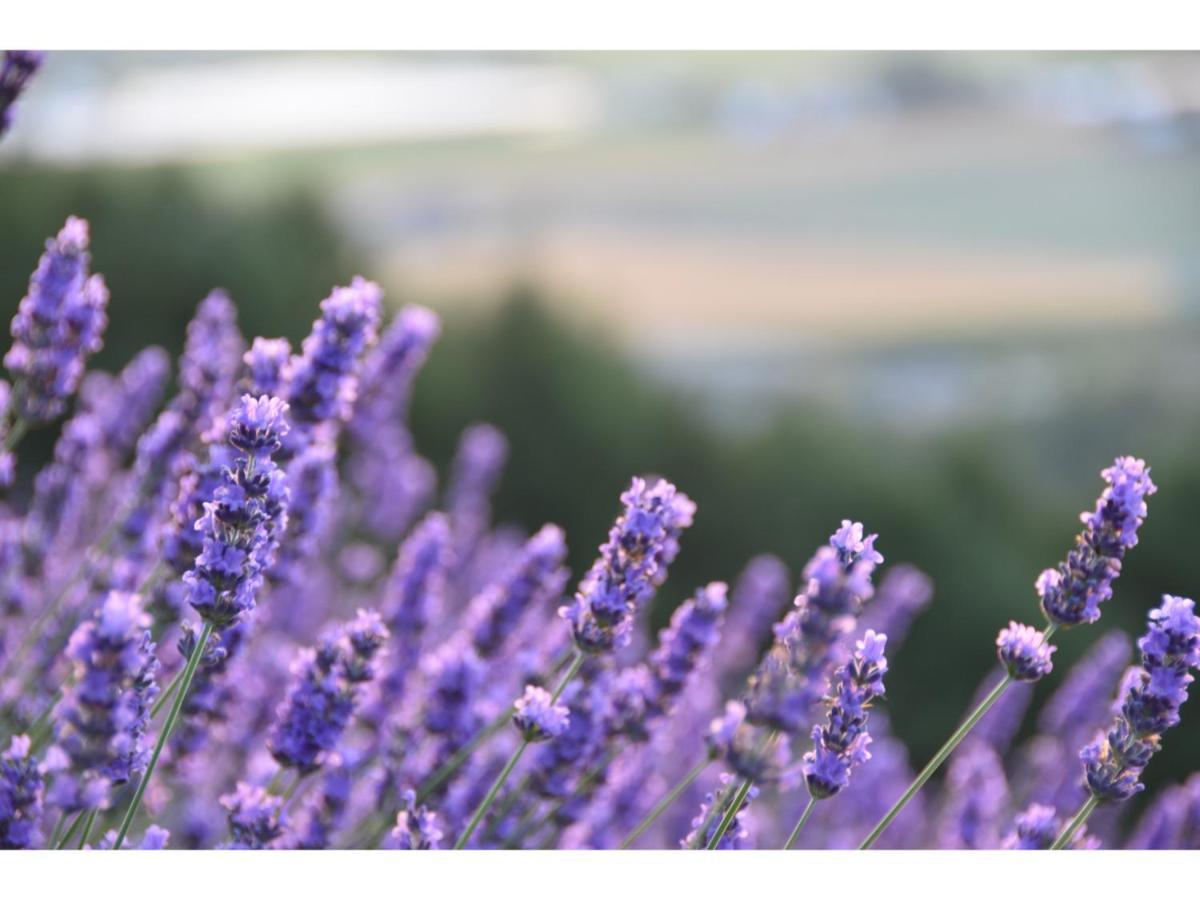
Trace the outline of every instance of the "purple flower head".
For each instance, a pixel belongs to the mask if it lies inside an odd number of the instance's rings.
[[[660,631],[658,645],[649,657],[649,671],[652,679],[648,705],[655,715],[667,715],[692,675],[699,668],[718,641],[727,605],[727,586],[721,582],[713,582],[696,591],[695,596],[678,607],[672,617],[669,627]]]
[[[195,526],[203,535],[201,552],[184,578],[189,603],[202,617],[220,629],[228,628],[253,607],[266,570],[271,564],[278,533],[285,528],[288,495],[283,475],[272,459],[288,429],[286,404],[273,397],[250,398],[247,394],[229,418],[228,443],[239,454],[222,473],[222,479]]]
[[[1142,790],[1140,774],[1159,747],[1162,733],[1179,722],[1179,709],[1187,697],[1187,687],[1193,680],[1190,670],[1200,665],[1200,617],[1195,616],[1193,600],[1164,594],[1162,604],[1150,613],[1148,630],[1138,643],[1142,655],[1141,666],[1131,670],[1123,681],[1117,714],[1106,734],[1100,734],[1080,752],[1089,791],[1102,801],[1121,801]]]
[[[87,276],[90,259],[88,223],[72,215],[55,238],[49,240],[11,325],[13,344],[3,360],[13,380],[8,403],[15,415],[30,424],[43,424],[59,417],[80,385],[87,358],[100,349],[107,321],[106,310],[109,294],[101,275]]]
[[[875,534],[862,538],[862,526],[845,520],[828,544],[820,548],[804,569],[805,591],[795,598],[795,608],[775,628],[775,643],[749,681],[746,700],[748,722],[792,734],[811,722],[813,708],[825,694],[830,671],[844,656],[843,642],[852,632],[863,605],[874,594],[871,578],[880,556],[874,548]]]
[[[466,628],[477,652],[484,658],[492,657],[501,651],[523,620],[526,613],[545,603],[556,600],[561,596],[568,574],[564,564],[567,550],[563,531],[555,525],[545,525],[524,544],[519,555],[501,579],[487,586],[472,600],[466,615]]]
[[[360,403],[355,412],[353,430],[359,432],[359,424],[373,425],[377,419],[403,420],[407,412],[407,405],[413,379],[427,358],[430,348],[440,335],[440,321],[435,313],[423,307],[410,305],[401,309],[381,337],[377,345],[364,359]]]
[[[215,289],[201,301],[187,327],[185,347],[179,363],[179,392],[172,401],[172,406],[192,423],[195,431],[202,434],[219,421],[229,406],[240,366],[244,342],[237,325],[236,308],[226,293]]]
[[[283,834],[285,823],[283,799],[269,793],[261,787],[239,782],[234,792],[222,796],[219,801],[226,810],[232,840],[223,849],[266,849]]]
[[[790,597],[791,577],[785,562],[772,555],[764,554],[750,560],[734,584],[719,662],[722,669],[730,678],[742,680],[758,659],[765,639],[770,633],[770,627],[781,615]]]
[[[396,824],[389,836],[388,849],[407,850],[438,850],[443,835],[437,815],[426,807],[417,805],[415,792],[407,789],[402,796],[404,807],[397,815]]]
[[[424,726],[429,733],[447,738],[457,745],[470,739],[479,725],[475,706],[484,685],[485,669],[478,656],[470,646],[457,639],[452,639],[422,661],[428,690],[422,713]]]
[[[361,611],[352,622],[327,634],[317,647],[302,650],[292,666],[293,681],[288,696],[278,710],[269,741],[270,752],[281,766],[295,768],[303,775],[319,769],[335,748],[348,726],[361,694],[360,686],[374,677],[373,660],[389,636],[377,614]]]
[[[554,739],[564,732],[567,727],[569,715],[568,708],[564,705],[555,702],[549,692],[542,688],[527,684],[522,697],[516,701],[513,717],[514,723],[525,739],[531,742],[540,742]]]
[[[862,614],[859,624],[861,630],[871,629],[888,635],[889,645],[894,654],[906,637],[910,627],[916,618],[931,602],[933,595],[933,583],[929,576],[916,567],[908,564],[899,564],[889,568],[881,581],[875,596]]]
[[[330,847],[333,834],[342,821],[351,797],[351,790],[353,785],[354,765],[341,754],[335,752],[329,756],[321,782],[320,792],[306,805],[306,814],[303,824],[298,827],[295,843],[299,849],[324,849]]]
[[[38,765],[31,755],[31,742],[29,736],[21,735],[12,738],[8,749],[0,755],[0,849],[27,849],[39,847],[41,840],[38,824],[42,812],[43,790],[43,777]]]
[[[284,369],[292,354],[291,343],[285,338],[270,338],[256,337],[243,357],[245,371],[244,388],[247,392],[255,395],[264,394],[279,396],[283,391],[284,379]]]
[[[360,357],[375,341],[379,322],[382,291],[377,284],[356,276],[349,287],[337,287],[321,304],[321,315],[302,344],[301,353],[289,361],[284,374],[288,388],[286,395],[301,437],[307,438],[314,429],[326,423],[344,421],[349,417],[357,394],[356,370]]]
[[[887,661],[884,653],[887,637],[869,630],[857,644],[853,657],[835,673],[833,692],[828,699],[829,707],[826,726],[814,726],[812,734],[814,749],[805,755],[802,768],[812,797],[819,799],[831,797],[849,785],[850,771],[870,758],[867,728],[868,711],[873,700],[884,693],[883,677],[887,671]]]
[[[1030,850],[1048,850],[1062,830],[1064,824],[1053,807],[1033,803],[1015,817],[1015,831],[1005,839],[1002,845],[1003,849]],[[1086,834],[1086,826],[1082,826],[1073,836],[1070,843],[1071,849],[1096,849],[1099,845],[1098,840]]]
[[[272,584],[289,585],[296,588],[301,586],[332,524],[339,488],[335,446],[325,441],[317,441],[308,445],[289,461],[285,472],[289,491],[287,540],[281,544],[278,561],[269,571]]]
[[[1038,680],[1052,671],[1051,656],[1057,648],[1043,640],[1040,630],[1030,626],[1019,624],[1014,621],[1006,628],[1001,630],[997,638],[998,658],[1009,674],[1016,681],[1030,682]]]
[[[621,498],[624,509],[609,533],[608,541],[600,547],[599,557],[582,580],[573,601],[560,609],[560,614],[568,622],[576,646],[589,653],[606,653],[628,644],[634,617],[666,576],[666,567],[677,551],[679,533],[692,523],[695,505],[669,482],[661,480],[650,486],[642,479],[636,477]]]
[[[718,790],[708,793],[700,807],[698,815],[692,822],[692,830],[680,842],[680,848],[705,848],[719,826],[722,815],[710,815],[712,805],[720,797],[726,803],[730,801],[729,792],[733,784],[734,774],[727,772],[720,774]],[[736,850],[744,848],[749,835],[742,818],[746,811],[750,801],[757,797],[759,790],[755,787],[751,787],[739,808],[732,824],[718,843],[716,849],[721,850]],[[709,824],[702,835],[699,830],[705,826],[706,820]]]
[[[1137,544],[1137,532],[1147,512],[1146,498],[1157,491],[1144,460],[1120,456],[1113,464],[1101,473],[1107,484],[1094,510],[1080,514],[1085,529],[1077,538],[1075,547],[1057,568],[1044,571],[1037,579],[1036,586],[1043,611],[1050,621],[1066,626],[1095,622],[1100,616],[1100,604],[1112,597],[1112,584],[1120,573],[1125,552]]]
[[[74,662],[74,683],[65,694],[55,719],[55,744],[69,762],[68,771],[55,778],[52,801],[64,809],[82,808],[83,782],[96,780],[122,785],[145,768],[149,752],[144,740],[149,720],[149,709],[158,692],[155,681],[158,665],[148,629],[150,619],[142,610],[139,595],[114,591],[109,593],[94,615],[76,629],[69,642],[66,655]]]
[[[6,132],[13,122],[17,100],[30,80],[44,62],[45,56],[44,51],[24,50],[5,50],[0,61],[0,137]]]
[[[43,64],[46,55],[44,51],[26,50],[5,50],[0,58],[0,136],[2,136],[12,124],[17,100],[30,80]]]
[[[994,849],[999,843],[998,822],[1008,803],[1009,792],[1000,755],[992,746],[972,735],[953,758],[947,772],[944,798],[936,826],[939,847],[946,849]]]

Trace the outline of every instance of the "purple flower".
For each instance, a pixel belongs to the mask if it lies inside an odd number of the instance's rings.
[[[417,805],[415,792],[408,790],[401,795],[405,806],[397,815],[395,827],[391,830],[387,848],[401,850],[438,850],[443,836],[437,815],[426,807]]]
[[[1088,787],[1095,798],[1111,802],[1123,800],[1144,789],[1139,780],[1142,771],[1160,745],[1162,733],[1179,722],[1179,708],[1187,697],[1187,687],[1193,680],[1190,670],[1200,665],[1200,617],[1195,616],[1193,600],[1164,594],[1162,605],[1150,613],[1148,630],[1137,643],[1142,655],[1142,666],[1132,670],[1123,682],[1118,713],[1106,734],[1100,734],[1080,752]]]
[[[815,726],[812,732],[813,750],[805,754],[802,768],[811,795],[818,800],[834,796],[848,785],[852,770],[869,759],[867,723],[871,702],[884,693],[883,677],[887,671],[887,661],[884,653],[887,637],[869,630],[857,644],[853,658],[835,673],[833,691],[828,699],[829,707],[826,726]]]
[[[59,417],[82,379],[87,358],[100,349],[107,320],[105,312],[109,295],[101,275],[89,276],[89,234],[87,221],[71,216],[55,238],[49,240],[11,326],[13,344],[3,360],[13,380],[8,403],[14,416],[32,425],[43,424]]]
[[[179,365],[179,391],[171,406],[193,424],[195,433],[203,433],[220,420],[230,405],[245,343],[237,326],[236,308],[226,293],[215,289],[201,301],[187,327],[185,347]]]
[[[770,627],[781,615],[790,597],[790,574],[784,562],[774,555],[764,554],[749,560],[733,587],[727,624],[718,663],[729,678],[741,681],[759,658],[765,640],[770,633]]]
[[[1200,849],[1200,774],[1191,776],[1185,784],[1172,786],[1160,792],[1139,821],[1126,847],[1132,849],[1154,850],[1159,849]]]
[[[1120,573],[1125,552],[1137,544],[1137,531],[1147,512],[1145,498],[1157,491],[1144,460],[1121,456],[1101,473],[1107,484],[1093,511],[1081,513],[1085,528],[1076,540],[1076,546],[1056,569],[1047,569],[1037,578],[1036,586],[1043,610],[1050,621],[1066,626],[1095,622],[1100,616],[1100,604],[1112,597],[1112,584]]]
[[[272,561],[277,532],[282,531],[286,520],[287,492],[283,475],[272,460],[288,430],[287,405],[277,398],[245,396],[229,418],[228,443],[238,453],[231,467],[226,468],[212,500],[204,504],[204,514],[195,525],[203,535],[202,551],[184,578],[188,588],[188,603],[205,619],[220,629],[228,628],[253,607],[265,570]]]
[[[542,688],[527,684],[522,697],[516,700],[513,721],[525,740],[532,742],[540,742],[554,739],[564,732],[568,724],[569,714],[567,707],[554,701],[550,693]]]
[[[42,812],[43,778],[39,767],[31,754],[31,742],[29,736],[21,735],[12,737],[8,750],[0,755],[0,849],[26,849],[39,847],[41,840],[38,824]]]
[[[795,598],[795,608],[775,628],[775,643],[749,681],[746,697],[747,722],[795,734],[811,721],[813,707],[825,693],[828,674],[843,653],[843,641],[852,631],[863,604],[873,595],[872,574],[881,557],[874,548],[875,534],[864,538],[861,524],[843,520],[841,528],[817,552],[804,569],[805,591]]]
[[[1009,674],[1015,681],[1028,682],[1036,681],[1052,671],[1051,655],[1055,652],[1056,648],[1044,640],[1040,631],[1032,626],[1019,624],[1014,621],[1006,628],[1001,630],[997,638],[998,658]]]
[[[285,338],[270,339],[257,336],[243,356],[246,375],[243,385],[245,391],[254,395],[266,394],[279,396],[284,389],[284,370],[292,354],[291,343]]]
[[[66,768],[56,776],[50,800],[65,810],[84,808],[90,789],[84,782],[123,784],[145,768],[149,754],[144,739],[149,720],[149,709],[158,692],[155,677],[159,667],[148,628],[151,620],[142,610],[138,595],[111,591],[95,614],[76,629],[67,647],[67,655],[74,663],[74,684],[67,691],[55,717],[55,746],[65,758]]]
[[[1063,828],[1064,824],[1057,814],[1055,808],[1035,803],[1029,806],[1015,818],[1015,831],[1005,839],[1002,845],[1003,849],[1030,850],[1048,850]],[[1070,843],[1071,849],[1095,849],[1100,845],[1096,839],[1087,835],[1085,825],[1074,834]]]
[[[232,841],[224,845],[224,849],[266,849],[283,834],[285,824],[283,799],[270,794],[260,787],[239,782],[234,792],[225,795],[220,798],[221,805],[226,809]]]
[[[953,757],[947,773],[942,805],[936,828],[940,847],[944,849],[994,849],[999,843],[998,823],[1008,802],[1009,792],[1001,759],[992,746],[972,735]]]
[[[317,647],[302,650],[292,667],[293,683],[287,698],[279,708],[269,741],[269,749],[280,766],[295,768],[303,775],[320,768],[346,730],[361,694],[360,686],[374,678],[374,660],[389,635],[378,615],[360,610],[356,619],[326,636]]]
[[[484,685],[485,670],[481,661],[470,645],[461,640],[451,639],[422,661],[426,682],[426,695],[422,713],[423,724],[428,733],[442,737],[455,746],[459,746],[475,733],[480,723],[474,707]]]
[[[564,534],[556,525],[546,525],[525,543],[519,555],[501,579],[488,585],[472,601],[465,616],[465,627],[477,652],[484,658],[493,657],[502,650],[523,620],[526,613],[560,597],[568,576],[564,563],[567,551]]]
[[[30,80],[44,62],[45,56],[44,51],[24,50],[5,50],[0,61],[0,138],[8,130],[14,119],[17,100]]]
[[[727,605],[727,586],[721,582],[713,582],[696,591],[695,596],[678,607],[672,617],[669,627],[660,631],[658,645],[648,658],[651,687],[647,700],[648,707],[656,715],[668,715],[691,676],[699,668],[718,641]]]
[[[349,287],[337,287],[321,304],[321,315],[302,344],[300,355],[292,358],[285,369],[286,395],[297,430],[294,442],[298,445],[311,436],[313,431],[324,424],[346,420],[350,416],[357,393],[356,367],[361,356],[375,341],[379,322],[382,291],[377,284],[356,276]]]
[[[452,526],[456,556],[460,569],[469,562],[490,522],[491,514],[490,497],[498,482],[508,454],[508,442],[499,430],[484,422],[464,428],[452,465],[450,481],[447,491],[446,503]]]
[[[272,584],[289,585],[294,591],[298,591],[319,553],[319,548],[333,523],[335,504],[339,493],[338,475],[335,463],[336,447],[325,441],[317,441],[306,446],[287,464],[286,475],[289,493],[287,539],[281,543],[278,560],[268,573]]]
[[[651,486],[638,477],[621,497],[624,509],[609,533],[608,541],[600,547],[600,556],[582,580],[573,601],[560,609],[560,614],[568,622],[576,647],[590,653],[606,653],[628,644],[634,617],[665,577],[667,566],[677,551],[679,532],[692,524],[695,505],[669,482],[659,481]]]

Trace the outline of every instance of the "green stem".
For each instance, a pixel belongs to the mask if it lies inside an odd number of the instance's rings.
[[[721,840],[728,831],[741,808],[752,786],[752,781],[744,778],[727,809],[720,823],[707,843],[706,850],[716,850]]]
[[[1099,804],[1099,798],[1091,794],[1071,821],[1050,847],[1051,850],[1063,849],[1070,841],[1074,835],[1084,824]]]
[[[151,720],[155,719],[178,688],[183,675],[184,670],[180,670],[173,677],[168,686],[156,700],[151,709],[150,714]]]
[[[470,838],[495,800],[499,792],[529,745],[529,740],[522,740],[492,785],[487,794],[476,810],[466,828],[456,842],[453,849],[462,849]],[[576,649],[571,663],[552,695],[552,702],[557,701],[568,684],[581,669],[585,659],[583,652]]]
[[[67,817],[67,812],[61,813],[51,834],[51,835],[46,847],[54,849],[57,845]]]
[[[790,849],[799,835],[815,807],[816,802],[815,798],[810,796],[807,804],[797,823],[783,847],[784,851]]]
[[[12,424],[5,437],[4,446],[5,451],[11,451],[16,448],[28,430],[28,423],[18,417]]]
[[[206,621],[200,636],[185,667],[182,681],[176,693],[174,702],[160,733],[147,767],[129,804],[120,827],[113,849],[120,849],[140,805],[142,798],[155,769],[159,757],[178,719],[192,682],[193,677],[214,629],[213,623]]]
[[[76,849],[83,849],[86,844],[98,813],[97,809],[93,808],[89,813],[83,827],[82,833]]]
[[[79,811],[68,830],[55,845],[55,849],[64,849],[70,842],[78,830],[87,814],[88,810],[84,809]]]
[[[860,850],[870,849],[897,816],[927,782],[986,713],[1000,698],[1014,681],[1007,673],[993,690],[988,694],[949,738],[859,846]],[[1042,642],[1048,640],[1057,629],[1057,624],[1051,623],[1042,631]]]
[[[681,796],[712,763],[711,758],[705,758],[690,770],[671,790],[639,823],[621,843],[620,849],[629,849],[634,842]]]

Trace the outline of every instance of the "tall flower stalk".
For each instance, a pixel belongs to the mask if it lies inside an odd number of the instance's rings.
[[[622,495],[623,511],[614,524],[593,566],[582,580],[573,601],[558,611],[569,626],[575,648],[571,660],[551,695],[550,704],[556,703],[566,688],[582,668],[587,657],[609,654],[628,644],[635,617],[665,578],[667,567],[678,553],[680,533],[692,524],[695,505],[665,479],[651,485],[637,477]],[[532,741],[525,734],[455,842],[455,849],[464,848]]]
[[[1190,670],[1200,667],[1200,618],[1195,614],[1193,600],[1165,594],[1160,606],[1149,613],[1149,628],[1137,644],[1142,655],[1141,666],[1130,670],[1122,682],[1118,712],[1109,728],[1081,750],[1080,755],[1089,796],[1055,841],[1051,849],[1063,848],[1100,805],[1121,802],[1142,791],[1141,773],[1160,747],[1163,733],[1180,721],[1180,708],[1187,698],[1187,686],[1194,680]]]
[[[1144,460],[1122,456],[1100,474],[1107,483],[1094,508],[1079,515],[1084,527],[1065,560],[1055,568],[1045,570],[1036,581],[1036,589],[1047,624],[1041,632],[1013,623],[997,639],[998,655],[1008,671],[937,752],[859,846],[868,850],[991,708],[1017,680],[1035,680],[1050,671],[1050,638],[1059,628],[1093,623],[1100,618],[1100,605],[1112,597],[1113,584],[1120,573],[1126,552],[1137,544],[1137,532],[1147,512],[1146,498],[1157,490]]]
[[[280,449],[288,430],[286,402],[265,396],[256,399],[246,395],[230,416],[227,441],[237,453],[231,466],[224,471],[223,480],[195,526],[203,533],[203,545],[192,569],[184,576],[188,601],[204,623],[185,666],[173,702],[144,773],[127,808],[113,847],[120,849],[140,805],[160,755],[180,715],[200,661],[205,656],[214,633],[228,630],[253,608],[267,568],[273,560],[275,535],[286,523],[287,491],[283,476],[272,458]]]

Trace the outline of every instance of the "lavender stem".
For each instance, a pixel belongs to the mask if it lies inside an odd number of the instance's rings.
[[[815,806],[816,802],[815,798],[810,796],[805,808],[797,823],[782,849],[787,850],[791,848],[810,816]]]
[[[453,849],[462,849],[465,845],[495,800],[499,792],[531,742],[527,739],[523,739],[500,773],[455,844]],[[577,648],[571,663],[552,695],[552,701],[557,701],[567,685],[581,669],[585,659],[584,653]]]
[[[858,849],[865,850],[872,846],[896,817],[940,767],[955,749],[1013,682],[1012,676],[1007,673],[943,745],[861,844]],[[1042,642],[1047,641],[1057,628],[1056,624],[1050,624],[1042,633]]]
[[[706,757],[694,766],[659,802],[639,823],[621,843],[620,849],[629,849],[634,842],[682,795],[711,764],[713,760]]]
[[[1099,797],[1093,794],[1088,797],[1077,813],[1050,847],[1051,850],[1059,850],[1066,846],[1079,828],[1084,824],[1099,804]]]
[[[742,806],[753,784],[751,779],[743,779],[725,812],[720,823],[709,840],[705,849],[714,851],[719,845],[721,840],[729,829]],[[713,806],[719,808],[719,803]]]

